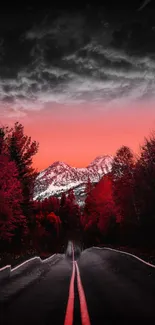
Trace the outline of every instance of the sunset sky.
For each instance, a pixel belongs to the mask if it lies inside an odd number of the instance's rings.
[[[87,166],[97,155],[114,155],[117,149],[122,145],[129,145],[137,154],[143,141],[155,128],[155,32],[154,13],[149,4],[142,9],[138,10],[143,1],[135,1],[135,7],[133,11],[115,10],[111,11],[106,7],[93,9],[89,6],[82,9],[63,10],[44,10],[28,7],[23,12],[20,8],[16,11],[11,9],[0,13],[0,123],[12,125],[16,120],[24,124],[25,132],[35,140],[39,142],[39,151],[34,160],[34,165],[40,170],[45,168],[57,160],[63,161],[73,166],[80,167]]]

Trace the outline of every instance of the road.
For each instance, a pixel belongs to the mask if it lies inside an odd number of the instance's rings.
[[[66,255],[62,255],[59,261],[48,270],[38,281],[24,289],[18,296],[5,306],[1,305],[0,314],[0,325],[10,324],[23,325],[29,324],[46,325],[99,325],[103,324],[108,325],[112,325],[117,322],[121,325],[134,324],[155,324],[155,269],[128,255],[106,249],[90,248],[80,253],[79,247],[69,242]]]

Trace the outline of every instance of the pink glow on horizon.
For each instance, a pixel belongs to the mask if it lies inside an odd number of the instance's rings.
[[[104,110],[102,106],[96,105],[95,109],[88,104],[71,107],[65,107],[62,105],[56,105],[41,111],[35,112],[29,112],[27,116],[20,118],[0,118],[1,123],[12,125],[15,121],[19,121],[24,125],[25,133],[35,140],[39,142],[39,151],[34,158],[34,166],[40,170],[44,169],[57,160],[63,161],[75,167],[85,167],[94,159],[99,155],[114,155],[117,149],[122,145],[128,145],[136,154],[139,150],[139,146],[144,142],[144,137],[148,137],[151,131],[155,130],[155,114],[154,103],[147,104],[141,103],[132,105],[127,105],[120,107],[115,107]]]

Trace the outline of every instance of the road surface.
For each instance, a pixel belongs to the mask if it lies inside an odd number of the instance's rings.
[[[41,325],[113,325],[117,322],[119,325],[138,324],[155,324],[155,269],[128,255],[105,249],[90,248],[80,253],[80,248],[69,242],[66,255],[62,255],[60,260],[47,271],[39,280],[26,288],[15,298],[5,305],[1,304],[0,309],[0,324],[3,325],[9,324],[26,325],[36,324]]]

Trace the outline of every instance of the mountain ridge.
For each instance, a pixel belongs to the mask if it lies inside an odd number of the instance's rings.
[[[106,155],[102,156],[100,155],[95,158],[88,166],[83,168],[73,167],[66,163],[61,161],[56,161],[50,165],[50,166],[39,173],[36,180],[34,195],[34,200],[47,198],[50,196],[58,196],[72,188],[79,188],[79,192],[85,185],[89,178],[92,183],[96,183],[100,180],[102,176],[110,171],[111,165],[113,158],[112,156]]]

